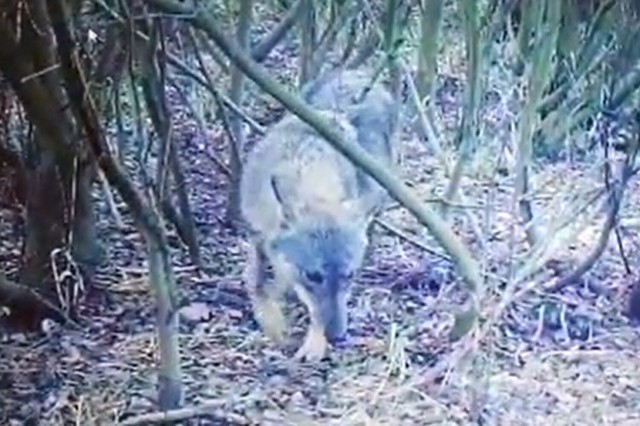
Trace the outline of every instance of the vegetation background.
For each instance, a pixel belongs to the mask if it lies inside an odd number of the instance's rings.
[[[362,425],[487,424],[636,425],[640,419],[640,371],[637,364],[640,287],[638,281],[638,113],[640,6],[636,0],[351,0],[226,0],[0,0],[0,423],[5,424],[148,424],[179,420],[195,424]],[[351,343],[320,364],[293,363],[290,359],[304,328],[305,310],[294,304],[291,347],[277,348],[256,329],[242,285],[243,237],[238,221],[238,182],[245,153],[288,110],[302,118],[354,163],[376,178],[398,203],[378,218],[373,250],[359,278],[351,308]],[[390,171],[338,134],[297,97],[298,87],[336,66],[367,67],[380,72],[401,105],[400,164]]]

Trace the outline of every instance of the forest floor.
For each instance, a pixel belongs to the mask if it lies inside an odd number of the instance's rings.
[[[607,250],[581,283],[555,293],[542,290],[558,270],[565,271],[593,248],[599,233],[603,214],[580,222],[583,227],[554,250],[553,262],[528,283],[533,288],[512,301],[476,347],[468,350],[447,340],[454,316],[466,298],[463,283],[452,265],[427,232],[404,209],[392,208],[381,219],[404,236],[377,226],[372,253],[357,280],[351,304],[349,345],[332,351],[328,360],[318,363],[296,363],[291,358],[305,329],[305,311],[299,303],[290,303],[291,341],[284,349],[274,346],[256,327],[240,280],[244,261],[243,242],[224,225],[227,179],[213,158],[227,160],[227,139],[218,123],[200,132],[189,112],[172,93],[176,141],[181,149],[206,272],[196,270],[172,233],[173,257],[180,290],[182,366],[187,406],[208,404],[210,411],[193,424],[330,425],[640,425],[640,370],[637,356],[640,332],[625,316],[627,288],[637,279],[634,267],[640,259],[633,215],[640,209],[640,182],[632,180],[622,209],[623,243],[632,272],[627,275],[615,238],[611,237]],[[100,239],[106,250],[106,260],[97,277],[93,293],[80,310],[87,327],[79,332],[53,328],[39,335],[5,335],[0,346],[0,423],[9,425],[48,424],[102,425],[154,410],[158,347],[154,323],[154,296],[147,279],[145,246],[120,202],[125,228],[119,230],[101,198],[99,203]],[[510,260],[526,253],[521,226],[513,222],[512,175],[495,177],[487,152],[480,152],[463,181],[462,190],[478,206],[452,215],[454,230],[491,271],[481,309],[488,313],[498,305],[503,291],[500,278],[508,277]],[[537,212],[550,222],[567,211],[577,217],[570,200],[583,200],[602,182],[586,160],[548,164],[533,175]],[[402,162],[398,172],[426,202],[436,198],[448,181],[438,161],[429,155],[408,124],[401,138]],[[459,67],[443,66],[435,110],[447,138],[456,122],[462,95]],[[509,110],[487,97],[482,115],[485,126],[497,129],[494,140],[505,134]],[[251,106],[252,116],[265,126],[274,119],[273,101],[262,95],[262,100]],[[286,68],[281,61],[287,50],[278,50],[266,64],[285,81],[295,74],[295,60]],[[0,211],[0,251],[13,246],[8,216]],[[135,176],[133,161],[128,167]]]

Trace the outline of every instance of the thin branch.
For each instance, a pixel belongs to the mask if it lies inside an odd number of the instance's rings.
[[[166,100],[165,90],[166,80],[164,73],[163,60],[166,56],[153,54],[148,61],[143,86],[147,108],[149,112],[156,132],[161,142],[159,158],[163,160],[157,165],[158,169],[155,188],[155,194],[162,206],[163,213],[175,225],[181,240],[186,245],[192,262],[201,268],[201,258],[193,216],[186,188],[186,181],[175,144],[173,142],[173,126],[171,112]],[[175,211],[169,192],[169,185],[164,182],[168,177],[170,171],[173,177],[178,199],[180,214]],[[156,53],[156,48],[151,50]]]
[[[196,122],[198,129],[203,140],[207,140],[207,135],[205,128],[204,118],[196,111],[183,89],[174,78],[169,77],[168,81],[172,86],[182,101],[184,106],[188,109],[192,117]],[[231,172],[226,164],[224,163],[212,153],[205,151],[208,156],[225,176],[229,176]],[[218,107],[222,106],[221,102],[218,106]]]
[[[264,128],[254,120],[237,105],[230,100],[228,96],[218,92],[214,85],[211,83],[211,79],[206,79],[194,71],[180,59],[170,52],[166,52],[167,60],[169,64],[175,67],[188,76],[194,79],[199,84],[209,91],[218,93],[223,104],[227,106],[233,113],[237,115],[250,126],[256,130],[264,132]],[[117,20],[122,24],[126,24],[125,19],[106,5],[100,0],[95,0],[97,4],[101,6],[111,17]],[[145,42],[149,42],[149,36],[138,30],[132,33]]]
[[[377,218],[373,221],[376,223],[382,228],[391,234],[403,240],[417,248],[447,261],[451,261],[450,257],[431,248],[414,237],[406,233],[385,221],[380,218]]]
[[[246,425],[251,423],[246,418],[237,414],[222,409],[223,403],[218,401],[210,403],[202,404],[202,405],[167,411],[149,413],[135,416],[117,423],[118,426],[133,426],[155,424],[170,422],[175,422],[202,417],[208,417],[212,422],[214,417],[218,422],[224,422],[228,424]]]
[[[297,0],[287,14],[276,26],[272,31],[253,47],[251,54],[253,59],[258,63],[262,62],[275,47],[288,33],[293,27],[300,17],[300,14],[303,9],[304,0]]]
[[[633,150],[627,154],[621,173],[620,179],[617,183],[609,185],[609,192],[608,203],[609,209],[597,242],[590,253],[586,257],[575,269],[551,285],[546,288],[553,291],[558,291],[569,285],[574,283],[591,268],[600,257],[606,248],[612,230],[615,226],[617,217],[625,190],[629,181],[634,174],[634,167],[636,155],[638,151],[638,141],[636,141]],[[608,161],[605,165],[605,180],[609,172]]]

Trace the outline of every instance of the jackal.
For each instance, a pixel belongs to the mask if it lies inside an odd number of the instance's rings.
[[[361,267],[369,241],[369,225],[385,201],[386,192],[374,181],[359,170],[309,126],[294,115],[288,114],[268,132],[247,156],[241,180],[241,211],[250,229],[250,245],[245,273],[245,279],[256,319],[265,333],[276,342],[282,342],[288,327],[281,306],[286,291],[292,288],[309,312],[310,324],[302,345],[296,354],[297,358],[321,359],[325,354],[328,342],[334,342],[344,337],[347,327],[347,308],[352,276]],[[326,79],[323,85],[315,81],[302,96],[338,129],[346,139],[359,143],[370,152],[387,162],[391,162],[390,143],[392,124],[382,128],[385,117],[378,111],[377,118],[364,115],[385,105],[369,105],[345,102],[344,95],[326,94],[329,86],[336,86],[336,80]],[[272,265],[274,277],[272,282],[267,282],[266,265]],[[330,103],[332,95],[338,103]]]

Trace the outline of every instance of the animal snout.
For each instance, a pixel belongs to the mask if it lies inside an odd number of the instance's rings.
[[[335,319],[327,324],[325,328],[325,333],[328,341],[332,343],[338,343],[342,341],[346,340],[347,328],[346,321],[339,319]]]
[[[346,300],[335,300],[327,305],[324,315],[324,323],[325,335],[328,341],[333,344],[338,344],[344,342],[347,336],[348,318]]]

